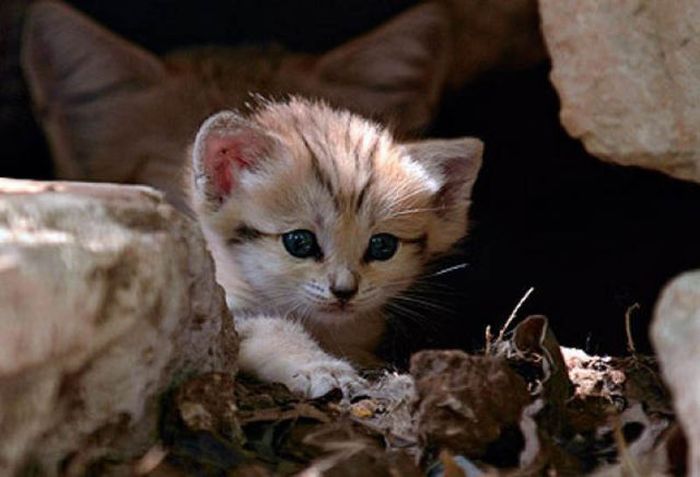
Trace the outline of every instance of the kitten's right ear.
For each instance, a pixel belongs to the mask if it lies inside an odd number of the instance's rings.
[[[246,119],[231,111],[223,111],[212,116],[203,123],[196,137],[192,152],[193,177],[195,193],[198,200],[203,202],[208,210],[217,210],[231,195],[234,191],[241,173],[246,169],[259,168],[261,159],[274,155],[279,146],[279,141],[261,130]]]
[[[22,66],[36,111],[40,116],[52,147],[59,177],[66,178],[82,178],[85,172],[81,166],[74,161],[73,135],[89,134],[93,124],[74,124],[78,111],[101,99],[126,90],[135,90],[158,83],[166,74],[164,66],[155,56],[109,32],[78,11],[59,1],[39,0],[30,6],[24,28],[21,55]]]

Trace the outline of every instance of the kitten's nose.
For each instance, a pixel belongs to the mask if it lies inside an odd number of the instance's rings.
[[[358,291],[358,276],[348,268],[343,267],[335,271],[335,272],[330,278],[329,290],[342,304],[348,302]]]
[[[335,297],[341,302],[345,302],[349,301],[352,297],[356,295],[358,288],[356,284],[352,287],[331,287],[330,290]]]

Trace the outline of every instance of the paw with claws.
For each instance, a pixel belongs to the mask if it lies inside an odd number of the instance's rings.
[[[360,377],[356,370],[346,361],[330,358],[310,362],[296,369],[289,379],[285,384],[295,393],[312,399],[320,397],[335,389],[340,389],[345,397],[350,396],[367,385],[366,381]]]
[[[340,389],[346,398],[350,398],[367,386],[366,381],[360,377],[357,371],[349,362],[331,355],[324,351],[316,341],[312,339],[300,324],[283,319],[262,316],[240,319],[235,323],[241,338],[239,356],[240,369],[253,375],[266,382],[279,382],[285,385],[294,393],[309,398],[318,398],[335,389]]]

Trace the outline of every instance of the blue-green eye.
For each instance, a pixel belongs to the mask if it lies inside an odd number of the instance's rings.
[[[367,248],[365,259],[368,261],[375,260],[382,261],[389,260],[397,251],[399,243],[398,238],[393,235],[385,233],[375,235],[370,238],[368,249]]]
[[[319,257],[322,255],[314,233],[308,230],[303,229],[299,229],[283,234],[282,237],[283,245],[288,252],[293,256],[299,258]]]

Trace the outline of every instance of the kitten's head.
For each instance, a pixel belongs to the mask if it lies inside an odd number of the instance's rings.
[[[321,55],[293,53],[279,48],[199,48],[170,55],[162,59],[114,34],[62,2],[41,0],[30,6],[22,49],[22,63],[36,112],[48,137],[58,177],[70,179],[145,183],[166,190],[172,200],[179,192],[179,173],[189,144],[202,121],[216,111],[227,108],[240,108],[250,99],[249,91],[277,97],[292,93],[326,99],[339,106],[392,123],[401,132],[416,131],[427,124],[435,107],[444,83],[448,56],[445,14],[437,4],[421,4],[373,31]]]
[[[470,193],[480,165],[482,146],[479,140],[468,138],[397,144],[386,130],[351,113],[336,111],[325,105],[294,99],[286,103],[267,103],[247,118],[233,112],[220,112],[203,123],[193,147],[192,200],[216,260],[219,280],[238,307],[272,308],[319,318],[363,314],[378,310],[415,280],[429,260],[449,251],[466,232]]]

